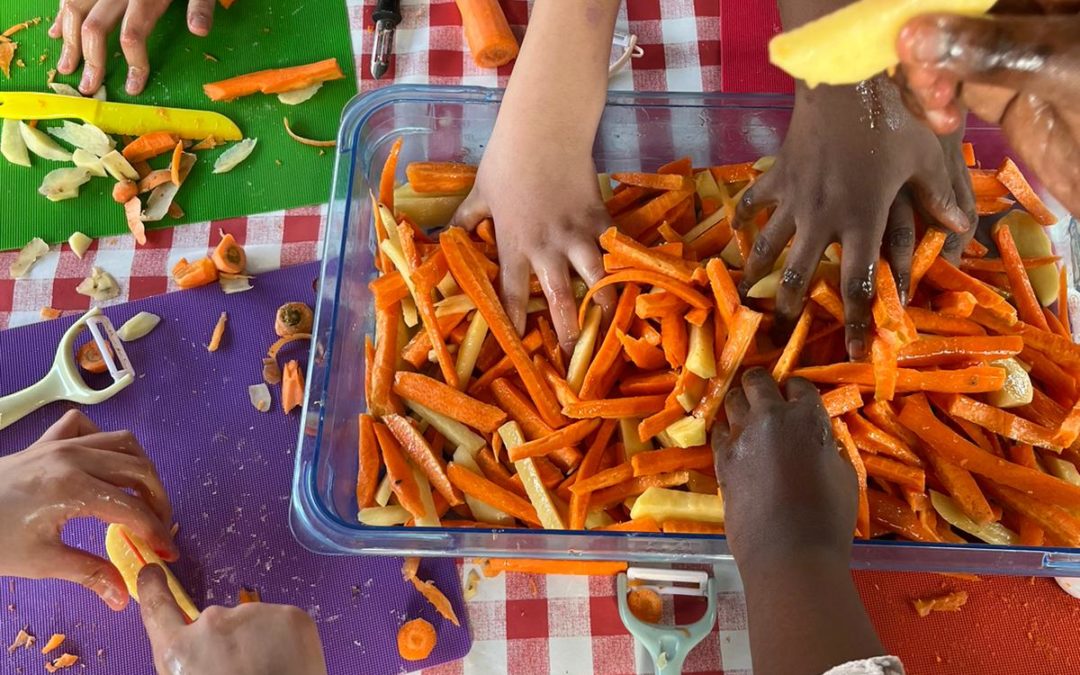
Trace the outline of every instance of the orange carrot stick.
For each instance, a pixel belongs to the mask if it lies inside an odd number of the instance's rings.
[[[639,438],[642,442],[647,442],[671,425],[685,416],[686,412],[683,407],[678,401],[668,397],[664,406],[661,410],[645,418],[638,426],[637,431]]]
[[[211,338],[207,347],[207,351],[211,352],[215,352],[220,348],[226,327],[228,316],[226,312],[222,312],[219,317],[212,332]]]
[[[661,344],[665,358],[672,368],[680,368],[685,364],[689,348],[687,326],[683,317],[676,315],[666,315],[661,320],[661,333],[662,339]]]
[[[507,418],[506,413],[496,407],[481,402],[453,387],[421,374],[400,371],[395,374],[393,392],[404,399],[419,403],[435,411],[485,433],[493,433]]]
[[[845,323],[845,318],[842,300],[836,292],[824,279],[816,281],[811,289],[810,298],[835,319],[841,323]]]
[[[585,374],[579,394],[580,399],[585,400],[604,396],[607,392],[601,390],[603,380],[621,354],[621,345],[617,333],[628,331],[632,320],[632,312],[640,290],[639,286],[633,283],[628,283],[623,290],[616,307],[615,314],[604,338]],[[588,305],[588,298],[582,302],[582,309]]]
[[[676,385],[677,375],[673,372],[667,371],[665,372],[647,373],[626,377],[619,384],[619,393],[629,396],[635,395],[666,394],[671,392]]]
[[[992,170],[976,169],[969,169],[969,174],[976,200],[986,201],[990,201],[1008,196],[1010,190],[997,178],[997,172]]]
[[[935,297],[932,302],[934,310],[941,313],[946,316],[965,318],[969,317],[977,304],[977,299],[970,293],[965,291],[959,292],[951,291],[942,293]]]
[[[388,208],[391,213],[395,213],[394,198],[394,189],[398,162],[404,138],[398,137],[392,145],[380,175],[379,186],[379,202]],[[383,223],[386,228],[394,227],[395,223]]]
[[[566,381],[543,356],[537,354],[533,356],[533,361],[537,368],[548,384],[553,390],[561,406],[565,406],[580,400],[578,396],[569,385]],[[536,410],[531,405],[531,409]]]
[[[409,296],[409,289],[399,271],[394,271],[384,274],[371,281],[368,285],[373,295],[377,307],[385,309]]]
[[[906,311],[919,332],[950,336],[974,336],[985,335],[986,331],[978,324],[971,320],[954,317],[943,316],[927,309],[912,307],[908,307]]]
[[[127,144],[122,151],[123,156],[130,162],[141,162],[158,156],[174,150],[174,148],[178,143],[178,139],[175,135],[159,131],[149,133],[139,137]]]
[[[1020,490],[989,482],[986,487],[987,491],[1001,504],[1031,520],[1047,533],[1059,538],[1065,546],[1075,547],[1080,545],[1080,522],[1062,507],[1042,499],[1037,495],[1027,494]]]
[[[921,395],[907,397],[900,416],[901,422],[922,439],[927,450],[939,453],[948,460],[972,472],[1009,487],[1038,496],[1042,500],[1070,508],[1080,507],[1080,488],[1049,475],[1012,463],[985,451],[961,437],[934,416],[925,397]]]
[[[375,433],[375,420],[370,414],[360,414],[359,419],[358,472],[356,491],[357,504],[360,509],[375,505],[375,495],[378,489],[380,468],[379,448]]]
[[[761,172],[755,169],[753,161],[744,163],[714,166],[709,169],[716,181],[724,184],[745,182],[756,178]]]
[[[898,364],[904,367],[944,366],[975,361],[989,362],[1020,354],[1024,347],[1023,340],[1020,336],[979,336],[977,337],[924,337],[901,348],[898,355]]]
[[[857,410],[863,406],[862,397],[858,385],[844,385],[822,394],[822,401],[826,411],[830,417],[836,417]]]
[[[632,238],[636,239],[659,223],[669,211],[694,194],[694,189],[683,189],[664,192],[636,209],[622,214],[615,218],[615,222],[619,229]]]
[[[933,399],[940,402],[950,415],[969,421],[997,434],[1020,442],[1053,449],[1061,449],[1055,439],[1055,430],[1040,426],[1006,411],[965,396],[955,395],[944,395]]]
[[[402,359],[416,368],[421,368],[427,361],[432,348],[431,338],[426,330],[417,332],[410,340],[402,351]],[[467,317],[467,313],[455,313],[437,317],[440,334],[448,335],[458,328],[463,325],[463,321]]]
[[[626,186],[619,186],[613,197],[605,201],[605,207],[610,216],[614,217],[622,213],[639,202],[642,199],[655,193],[655,191],[640,187]]]
[[[618,329],[616,335],[626,355],[635,366],[643,370],[656,370],[662,368],[667,361],[663,351],[645,340],[632,337]]]
[[[576,481],[586,480],[596,474],[617,424],[615,420],[605,420],[598,429],[578,468]],[[590,500],[588,494],[580,495],[572,493],[569,506],[568,520],[570,529],[583,529],[587,515]]]
[[[572,494],[582,495],[619,484],[634,478],[634,468],[627,462],[599,472],[585,479],[580,479],[569,488]]]
[[[511,359],[528,392],[533,399],[542,418],[551,426],[557,428],[565,423],[554,395],[534,366],[517,333],[506,314],[489,280],[480,272],[474,261],[476,256],[464,232],[452,227],[440,236],[440,243],[445,253],[450,270],[458,284],[473,301],[502,348]]]
[[[315,84],[345,78],[335,58],[331,58],[314,63],[286,68],[264,70],[202,85],[204,92],[212,101],[229,101],[256,93],[273,94],[302,89]]]
[[[683,176],[676,174],[655,174],[636,172],[611,173],[611,178],[620,183],[657,190],[676,190],[685,189],[687,179]]]
[[[1053,225],[1057,222],[1057,218],[1046,206],[1033,189],[1016,164],[1007,157],[997,171],[997,178],[1013,195],[1022,206],[1033,216],[1036,221],[1045,226]]]
[[[541,525],[535,509],[530,503],[521,497],[470,471],[451,462],[447,467],[447,474],[452,484],[463,493],[502,511],[524,522],[537,526]]]
[[[874,454],[869,454],[862,457],[867,474],[872,477],[884,479],[901,486],[907,486],[919,492],[924,492],[926,488],[926,476],[924,470],[904,463]]]
[[[939,258],[931,266],[926,274],[926,280],[943,290],[952,291],[966,291],[975,296],[981,306],[1003,319],[1011,325],[1017,321],[1017,312],[1007,301],[982,282],[961,271],[944,260]]]
[[[475,397],[488,388],[495,379],[509,375],[515,371],[514,362],[510,355],[503,355],[498,361],[485,369],[483,363],[478,359],[477,368],[485,372],[469,386],[468,392]],[[530,355],[542,347],[542,337],[538,331],[532,331],[523,338],[521,342],[523,349]]]
[[[538,412],[529,400],[526,395],[504,378],[499,378],[492,382],[490,390],[498,405],[516,422],[520,425],[526,438],[530,440],[544,437],[554,433],[553,429],[543,421]]]
[[[652,271],[669,276],[688,285],[704,277],[704,271],[700,266],[673,255],[664,254],[648,248],[618,231],[615,227],[611,227],[600,236],[599,241],[602,247],[610,253],[616,254],[629,261],[635,268]]]
[[[429,193],[444,194],[465,194],[472,188],[476,178],[477,166],[452,162],[412,162],[406,168],[406,174],[409,184],[415,192],[423,194]]]
[[[934,262],[938,259],[945,243],[947,235],[944,231],[934,228],[927,229],[915,251],[912,261],[909,293],[908,297],[913,297],[921,280]]]
[[[788,379],[793,368],[797,365],[805,346],[811,325],[813,321],[813,315],[810,305],[805,305],[803,310],[782,353],[773,370],[772,375],[775,380],[782,383]]]
[[[856,528],[858,536],[868,539],[871,537],[869,509],[867,495],[867,473],[862,458],[845,422],[840,417],[835,417],[831,420],[834,435],[842,453],[853,466],[856,474],[859,492]]]
[[[600,576],[613,576],[627,569],[627,563],[619,562],[568,560],[498,559],[484,559],[483,572],[485,577],[494,577],[504,572],[513,572],[531,574],[577,575]]]
[[[628,417],[644,417],[655,413],[664,408],[666,397],[661,395],[632,397],[608,399],[583,400],[563,408],[563,414],[572,419],[620,419]]]
[[[713,467],[713,453],[711,447],[701,447],[688,448],[667,448],[654,451],[642,452],[635,455],[630,460],[634,477],[686,470],[707,470]]]
[[[1005,262],[1000,258],[989,258],[985,259],[971,258],[962,258],[960,262],[960,269],[967,272],[1006,273]],[[1039,268],[1059,262],[1060,256],[1043,256],[1045,257],[1021,258],[1022,266],[1028,270]]]
[[[560,448],[577,445],[598,427],[600,423],[600,419],[588,419],[574,422],[545,437],[530,441],[517,447],[508,449],[508,454],[512,462],[531,457],[545,456]]]
[[[689,473],[684,471],[666,473],[633,478],[618,484],[591,493],[590,507],[607,509],[622,502],[627,498],[640,495],[650,487],[668,488],[686,484],[689,479]]]
[[[709,380],[707,391],[693,411],[694,416],[705,419],[707,428],[711,426],[746,353],[752,342],[762,318],[761,314],[741,305],[736,312],[732,326],[717,366],[717,375]]]
[[[999,390],[1004,384],[1004,370],[993,366],[978,366],[962,369],[946,371],[920,371],[903,368],[898,369],[897,392],[934,391],[949,393],[979,393]],[[802,377],[818,384],[855,384],[869,387],[875,385],[872,365],[859,363],[839,363],[831,365],[801,368],[793,372],[793,376]]]
[[[706,270],[714,297],[718,313],[727,329],[731,329],[735,312],[741,303],[735,284],[725,263],[719,258],[713,258],[707,263]]]
[[[374,431],[382,453],[383,462],[390,480],[391,489],[397,497],[400,504],[415,517],[423,517],[426,511],[413,473],[399,443],[386,425],[377,422],[374,426]]]
[[[1064,266],[1059,267],[1059,290],[1057,302],[1058,308],[1058,318],[1067,336],[1072,334],[1068,300],[1069,278],[1068,269]]]
[[[644,517],[636,519],[597,528],[596,529],[600,531],[642,532],[653,533],[661,532],[659,524],[652,517]]]
[[[431,481],[431,485],[444,497],[452,507],[463,503],[461,496],[449,479],[442,458],[438,456],[418,429],[406,417],[396,414],[390,414],[383,418],[384,424],[388,427],[400,444],[403,450]]]
[[[868,490],[868,502],[872,521],[901,536],[914,541],[933,543],[939,542],[939,537],[922,523],[908,505],[893,497],[877,490]]]
[[[517,57],[519,50],[519,45],[497,0],[457,0],[457,5],[461,14],[465,37],[474,61],[481,68],[495,68],[505,65]]]
[[[711,305],[706,297],[690,286],[664,274],[647,270],[627,270],[608,275],[589,289],[581,304],[579,312],[579,324],[583,325],[587,309],[590,301],[595,294],[602,289],[615,284],[622,283],[648,284],[665,290],[680,298],[692,307],[704,309],[710,309]]]
[[[853,412],[844,417],[849,427],[853,438],[860,449],[873,454],[883,454],[917,467],[922,467],[924,463],[904,441],[875,426],[857,412]]]
[[[400,401],[392,391],[397,359],[397,338],[399,326],[401,322],[401,308],[399,302],[384,310],[376,309],[376,322],[375,359],[372,369],[372,396],[368,403],[370,412],[378,417],[403,410]]]
[[[964,160],[967,167],[974,167],[977,166],[973,143],[968,142],[964,142],[961,147]]]
[[[999,222],[994,226],[992,233],[1002,259],[1005,264],[1005,270],[1019,315],[1022,320],[1043,330],[1049,330],[1048,326],[1041,307],[1032,287],[1028,274],[1024,267],[1009,227]]]
[[[682,519],[668,519],[663,522],[662,527],[662,531],[666,534],[685,534],[708,535],[721,535],[725,534],[725,529],[723,524],[717,523],[712,523]]]

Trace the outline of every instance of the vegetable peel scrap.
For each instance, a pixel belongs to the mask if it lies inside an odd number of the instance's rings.
[[[933,612],[959,612],[966,603],[968,599],[968,593],[962,590],[931,598],[913,600],[912,603],[919,616],[923,618],[927,617]]]
[[[206,350],[210,352],[215,352],[220,348],[226,327],[228,316],[226,312],[222,312],[219,317],[215,325],[209,342]]]
[[[8,646],[7,650],[9,654],[12,653],[21,648],[29,649],[36,640],[35,636],[31,634],[24,629],[20,629],[12,643]]]
[[[60,670],[72,667],[77,664],[79,660],[77,656],[65,653],[51,662],[45,664],[46,671],[50,673],[54,673]]]
[[[244,139],[229,148],[218,157],[214,164],[213,173],[218,174],[229,172],[249,157],[255,149],[257,143],[257,139]]]
[[[49,251],[49,247],[47,243],[39,237],[35,237],[28,242],[19,252],[16,258],[9,267],[9,274],[12,279],[22,278],[28,273],[35,263]]]
[[[336,140],[321,141],[307,138],[299,135],[294,132],[291,127],[288,118],[286,117],[282,120],[287,133],[292,139],[302,144],[313,147],[335,147],[337,144]]]
[[[260,412],[269,412],[271,405],[271,397],[269,389],[265,383],[258,383],[260,384],[250,385],[248,389],[249,396],[252,406]]]

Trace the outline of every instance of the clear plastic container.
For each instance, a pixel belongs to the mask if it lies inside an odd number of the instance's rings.
[[[502,92],[497,90],[399,85],[381,89],[352,101],[343,113],[334,185],[328,218],[311,359],[309,397],[305,405],[293,486],[292,530],[299,541],[310,550],[327,554],[355,554],[486,557],[576,558],[663,563],[701,563],[731,557],[724,537],[598,532],[442,529],[362,526],[356,521],[357,415],[365,410],[363,337],[373,330],[372,298],[366,283],[374,276],[371,202],[368,195],[395,138],[405,137],[400,166],[419,159],[478,162],[493,127]],[[786,97],[651,93],[611,93],[594,153],[599,171],[651,169],[676,157],[690,155],[696,166],[744,161],[776,152],[789,121],[791,100]],[[939,545],[873,541],[855,543],[853,568],[1060,576],[1080,575],[1080,549],[1031,549],[970,545]],[[996,166],[1004,146],[995,130],[975,125],[967,131],[985,165]]]

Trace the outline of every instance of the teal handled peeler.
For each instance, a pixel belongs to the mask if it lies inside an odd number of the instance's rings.
[[[135,373],[121,342],[110,320],[97,308],[93,308],[73,324],[62,337],[51,369],[42,380],[26,389],[0,398],[0,431],[25,416],[49,403],[62,400],[87,405],[100,403],[110,398],[131,384],[135,378]],[[101,354],[113,379],[113,384],[101,390],[91,388],[83,379],[79,372],[74,353],[75,340],[85,329],[89,331]]]
[[[685,659],[692,649],[712,631],[716,621],[716,594],[715,581],[705,572],[687,570],[638,568],[632,567],[617,577],[617,593],[620,617],[627,628],[650,654],[654,662],[656,675],[676,675],[681,673]],[[646,588],[663,595],[678,595],[707,598],[707,609],[701,619],[687,626],[665,626],[643,622],[631,613],[627,599],[628,591],[634,588]]]

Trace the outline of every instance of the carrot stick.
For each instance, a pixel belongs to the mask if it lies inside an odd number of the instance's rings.
[[[1069,273],[1065,266],[1059,267],[1059,290],[1057,302],[1058,306],[1058,318],[1066,334],[1071,336],[1072,333],[1068,299],[1069,279]]]
[[[1074,547],[1080,545],[1080,522],[1062,507],[1044,500],[1035,495],[1026,494],[1020,490],[1011,488],[1003,484],[988,483],[985,488],[999,503],[1031,520],[1047,533],[1058,538],[1067,546]]]
[[[558,372],[565,373],[565,366],[563,358],[563,353],[556,336],[549,321],[543,316],[537,317],[537,324],[542,340],[546,355],[551,364],[558,369]]]
[[[665,372],[647,373],[631,376],[623,379],[619,384],[619,392],[624,395],[630,396],[656,394],[669,394],[676,385],[677,375],[673,372],[667,371]]]
[[[227,101],[257,93],[274,94],[305,88],[315,84],[345,78],[336,60],[332,58],[314,63],[286,68],[264,70],[202,85],[204,92],[211,100],[220,102]]]
[[[619,484],[634,478],[634,471],[631,463],[627,462],[599,472],[585,479],[580,479],[569,488],[572,494],[582,495]]]
[[[895,333],[897,344],[905,344],[916,338],[916,329],[904,310],[890,265],[886,260],[880,260],[875,271],[876,293],[872,308],[872,312],[876,327],[880,330],[887,330]]]
[[[551,426],[557,428],[566,423],[560,412],[557,400],[534,366],[517,333],[502,307],[489,280],[481,273],[473,261],[476,256],[464,232],[452,227],[440,236],[440,243],[445,253],[450,270],[458,284],[473,301],[502,348],[511,359],[528,392],[536,404],[542,418]]]
[[[412,162],[406,168],[406,174],[409,184],[415,192],[423,194],[431,193],[447,195],[456,194],[465,194],[472,188],[476,178],[477,166],[452,162]]]
[[[457,5],[461,15],[466,40],[475,63],[481,68],[495,68],[505,65],[517,57],[519,50],[519,45],[497,0],[457,0]]]
[[[1047,307],[1041,307],[1042,313],[1050,331],[1063,337],[1070,339],[1071,335],[1061,323],[1057,315]]]
[[[469,386],[468,392],[475,396],[489,388],[491,383],[498,378],[507,376],[515,371],[514,362],[510,355],[503,355],[496,363],[485,369],[478,358],[477,368],[485,372]],[[542,345],[542,338],[538,331],[532,331],[522,339],[521,344],[528,355],[536,352]]]
[[[581,304],[579,312],[579,324],[583,325],[589,303],[596,292],[609,286],[620,283],[648,284],[662,289],[669,292],[683,300],[692,307],[704,309],[710,309],[711,305],[706,297],[690,286],[666,275],[648,270],[627,270],[608,275],[589,289]]]
[[[960,262],[960,269],[968,272],[1005,273],[1005,262],[1000,258],[979,259],[975,258],[962,258]],[[1046,256],[1045,257],[1021,258],[1024,269],[1031,270],[1060,262],[1060,256]]]
[[[460,494],[450,482],[442,458],[436,454],[429,443],[419,431],[405,416],[390,413],[383,418],[384,424],[388,427],[400,444],[403,450],[431,481],[431,485],[444,497],[451,506],[457,506],[463,503]]]
[[[965,396],[943,396],[939,399],[949,414],[981,426],[996,434],[1021,442],[1056,450],[1061,450],[1055,439],[1055,430],[1040,426],[1020,417]]]
[[[671,425],[683,418],[686,412],[681,404],[676,400],[664,399],[667,401],[661,410],[643,419],[637,428],[639,438],[644,444]]]
[[[397,497],[400,504],[415,517],[423,517],[426,512],[415,477],[399,443],[386,425],[379,423],[375,423],[374,430],[382,455],[392,490]]]
[[[667,191],[652,199],[642,206],[634,210],[621,214],[614,219],[618,228],[632,238],[636,239],[659,223],[669,211],[688,198],[693,196],[695,192],[693,188]]]
[[[814,284],[811,290],[810,295],[811,299],[841,324],[845,322],[845,318],[842,300],[836,292],[825,280],[821,279]]]
[[[520,480],[514,482],[513,477],[488,448],[483,448],[476,454],[475,459],[484,477],[503,489],[511,492],[523,498],[527,498],[527,494]]]
[[[856,527],[857,535],[868,540],[871,536],[870,519],[867,492],[867,473],[862,458],[846,424],[840,417],[833,417],[831,421],[834,435],[843,454],[853,466],[856,474],[859,492]]]
[[[565,406],[580,400],[578,396],[569,385],[568,383],[543,356],[538,354],[533,356],[533,361],[537,368],[548,384],[553,390],[561,406]],[[535,410],[531,405],[531,409]]]
[[[453,463],[447,465],[447,474],[451,483],[463,493],[475,499],[485,503],[524,522],[537,526],[541,525],[535,509],[527,500],[466,469]]]
[[[404,399],[419,403],[435,411],[485,433],[493,433],[507,418],[506,413],[496,407],[483,403],[453,387],[421,374],[399,371],[394,376],[393,392]]]
[[[686,322],[683,317],[676,315],[666,315],[661,320],[661,331],[663,352],[666,360],[672,368],[681,368],[686,362],[689,346]]]
[[[967,167],[975,167],[977,163],[973,144],[969,142],[964,142],[961,147],[964,160]]]
[[[633,283],[628,283],[624,288],[617,304],[614,316],[602,342],[586,372],[578,395],[583,400],[605,396],[606,391],[601,391],[602,378],[611,368],[620,356],[621,346],[617,333],[629,330],[633,309],[641,288]],[[581,304],[582,309],[588,306],[588,296]]]
[[[669,448],[653,451],[642,452],[633,456],[630,461],[634,477],[686,470],[707,470],[713,467],[713,453],[711,447],[696,447],[692,448]]]
[[[576,481],[586,480],[596,474],[617,424],[615,420],[605,420],[598,429],[583,458],[576,474]],[[569,507],[569,514],[567,520],[571,529],[583,529],[585,524],[590,500],[588,494],[579,495],[572,492]]]
[[[243,248],[239,246],[232,234],[225,234],[220,242],[213,252],[210,258],[219,271],[229,274],[242,274],[246,266],[246,255]]]
[[[1042,312],[1042,308],[1036,296],[1027,272],[1023,265],[1022,261],[1009,227],[998,222],[992,230],[992,235],[997,245],[1002,259],[1005,264],[1005,272],[1009,280],[1009,285],[1021,319],[1026,322],[1048,332],[1049,327]]]
[[[897,392],[902,393],[921,391],[935,391],[947,393],[975,393],[995,391],[1001,388],[1004,382],[1004,370],[993,366],[978,366],[962,369],[946,371],[921,371],[903,368],[898,369]],[[791,373],[796,377],[802,377],[818,384],[855,384],[869,387],[875,384],[872,365],[859,363],[839,363],[834,365],[802,368]]]
[[[599,426],[601,420],[595,419],[586,419],[572,423],[545,437],[530,441],[517,447],[508,449],[510,460],[514,462],[530,457],[545,456],[560,448],[573,446],[579,443]]]
[[[845,420],[858,447],[867,452],[886,455],[916,467],[921,467],[925,464],[904,441],[875,426],[857,412],[853,412],[845,416]]]
[[[966,318],[970,316],[974,308],[977,304],[977,299],[970,293],[965,291],[959,292],[952,291],[942,293],[935,297],[932,302],[933,309],[947,316],[962,318]]]
[[[689,474],[686,470],[633,478],[618,484],[591,493],[590,507],[606,509],[622,502],[627,498],[640,495],[650,487],[668,488],[686,484],[689,479]]]
[[[620,186],[621,190],[616,192],[614,196],[605,201],[605,207],[610,216],[614,217],[622,213],[639,202],[642,199],[655,193],[655,191],[645,188],[629,186]]]
[[[415,368],[421,368],[428,360],[428,355],[432,348],[431,338],[427,331],[417,331],[402,350],[401,355],[403,360],[410,364]],[[468,313],[461,313],[447,314],[437,318],[438,325],[440,334],[449,334],[461,325]],[[381,304],[377,298],[376,303],[378,308]],[[387,275],[379,279],[388,278]],[[400,287],[405,288],[403,283]]]
[[[1024,349],[1023,339],[1019,336],[980,336],[978,337],[924,337],[901,348],[898,355],[898,364],[904,367],[944,366],[975,361],[989,362],[1017,355]]]
[[[943,231],[935,228],[928,228],[923,236],[914,253],[912,261],[909,293],[908,297],[913,297],[922,279],[931,266],[939,257],[948,235]]]
[[[980,169],[969,169],[969,175],[971,179],[974,193],[977,201],[992,201],[1009,195],[1009,189],[998,179],[996,171]]]
[[[950,336],[974,336],[985,335],[986,331],[978,324],[971,320],[954,317],[943,316],[926,309],[914,307],[908,307],[906,311],[919,332]]]
[[[636,532],[653,533],[657,533],[661,531],[660,527],[656,520],[650,517],[643,517],[594,529],[601,531]]]
[[[660,395],[629,397],[608,399],[582,400],[564,408],[563,413],[571,419],[620,419],[628,417],[644,417],[655,413],[664,408],[666,396]]]
[[[910,448],[916,447],[919,442],[918,437],[901,424],[898,417],[891,403],[887,402],[871,401],[861,411],[864,416],[879,429],[900,440]]]
[[[491,383],[490,390],[497,403],[513,420],[519,424],[526,438],[530,440],[544,437],[554,433],[553,429],[544,422],[535,408],[524,393],[519,390],[504,378],[500,378]]]
[[[755,169],[752,162],[715,166],[709,169],[715,180],[719,183],[731,184],[749,181],[757,177],[761,172]]]
[[[145,134],[128,143],[122,150],[123,156],[130,162],[138,162],[150,159],[174,150],[179,141],[175,135],[159,131]]]
[[[374,505],[379,482],[380,464],[379,448],[375,433],[375,421],[371,414],[359,414],[358,473],[356,493],[358,508],[366,508]]]
[[[732,327],[717,366],[717,376],[710,379],[706,392],[692,413],[697,417],[705,419],[707,428],[711,426],[746,353],[752,342],[762,318],[761,314],[741,305],[736,312]]]
[[[1017,200],[1032,216],[1036,221],[1045,226],[1053,225],[1057,222],[1057,218],[1046,206],[1033,189],[1016,164],[1007,157],[997,171],[997,178],[1012,194]]]
[[[617,255],[630,262],[634,268],[652,271],[665,275],[687,284],[703,279],[705,272],[700,266],[678,257],[657,252],[642,245],[624,234],[620,233],[615,227],[611,227],[600,236],[599,241],[602,247],[610,253]]]
[[[394,190],[398,161],[404,138],[398,137],[392,145],[382,169],[379,182],[379,202],[388,208],[390,213],[394,213]],[[394,223],[383,223],[386,228],[395,227]]]
[[[822,401],[826,411],[830,417],[836,417],[857,410],[863,406],[862,397],[858,385],[844,385],[822,394]]]
[[[1040,330],[1027,324],[1019,324],[1019,331],[1026,345],[1038,350],[1061,366],[1072,369],[1080,368],[1080,347],[1062,336]]]
[[[662,368],[667,362],[663,351],[657,347],[648,343],[643,339],[637,339],[628,335],[621,330],[617,330],[616,337],[621,344],[624,352],[631,362],[641,370],[656,370]]]
[[[228,317],[226,312],[222,312],[219,317],[214,327],[207,349],[210,352],[215,352],[220,348],[224,334]]]
[[[706,270],[716,305],[718,314],[721,318],[725,327],[731,331],[735,312],[741,303],[735,284],[725,263],[719,258],[712,258],[706,266]]]
[[[683,176],[676,174],[653,174],[636,172],[612,173],[611,178],[620,183],[657,190],[676,190],[685,189],[687,179]]]
[[[1039,499],[1071,508],[1080,507],[1080,488],[1046,474],[1014,464],[985,451],[961,437],[934,416],[925,397],[920,394],[907,398],[900,416],[901,422],[922,439],[927,450],[939,453],[948,460],[968,470],[991,480],[1027,493],[1039,495]]]
[[[483,572],[485,577],[495,577],[504,572],[513,572],[531,574],[577,575],[598,576],[613,576],[627,569],[627,563],[623,562],[568,560],[500,559],[491,558],[483,561]]]
[[[988,286],[953,266],[943,259],[938,258],[931,266],[926,274],[926,280],[943,290],[952,291],[966,291],[975,296],[981,306],[999,316],[1011,325],[1017,321],[1017,312],[1007,301],[995,292]]]
[[[861,457],[868,475],[886,480],[901,486],[907,486],[919,492],[924,492],[926,488],[926,475],[922,469],[878,455],[870,454]]]
[[[871,519],[876,523],[897,534],[910,540],[929,543],[935,543],[939,541],[939,537],[922,523],[908,505],[895,498],[877,490],[868,490],[868,500]]]
[[[376,323],[375,360],[371,368],[372,376],[372,396],[368,403],[370,412],[378,417],[403,410],[400,401],[392,391],[393,382],[396,368],[398,332],[401,321],[401,308],[399,302],[384,310],[376,309]]]
[[[667,316],[674,315],[681,316],[689,306],[680,298],[665,291],[660,291],[637,296],[634,306],[635,315],[642,320],[651,319],[662,319]]]
[[[805,305],[803,310],[782,353],[773,370],[772,375],[775,380],[782,383],[788,379],[793,368],[797,365],[806,342],[813,319],[813,315],[810,305]]]

